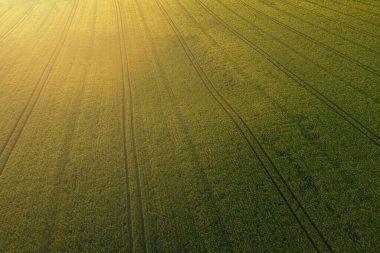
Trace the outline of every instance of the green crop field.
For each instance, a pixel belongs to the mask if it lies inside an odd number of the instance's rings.
[[[372,0],[50,0],[0,0],[0,252],[261,252],[380,252],[380,1]]]

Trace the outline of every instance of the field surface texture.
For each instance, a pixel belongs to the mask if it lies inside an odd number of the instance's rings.
[[[0,252],[334,252],[379,252],[380,244],[380,1],[370,0],[117,0],[0,0]]]

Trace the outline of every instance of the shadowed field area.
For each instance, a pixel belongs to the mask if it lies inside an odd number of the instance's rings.
[[[329,252],[377,252],[380,246],[380,1],[290,0],[279,1],[259,0],[0,0],[0,252]]]

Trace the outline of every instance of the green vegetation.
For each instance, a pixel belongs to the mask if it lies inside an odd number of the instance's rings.
[[[0,252],[326,252],[376,252],[380,246],[380,56],[380,3],[372,0],[348,1],[286,0],[282,1],[250,0],[78,0],[60,1],[38,0],[0,0]]]

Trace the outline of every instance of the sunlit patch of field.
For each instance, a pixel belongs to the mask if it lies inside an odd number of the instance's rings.
[[[334,252],[375,252],[380,246],[380,192],[379,188],[380,148],[380,3],[369,0],[332,1],[176,0],[0,0],[0,252]]]

